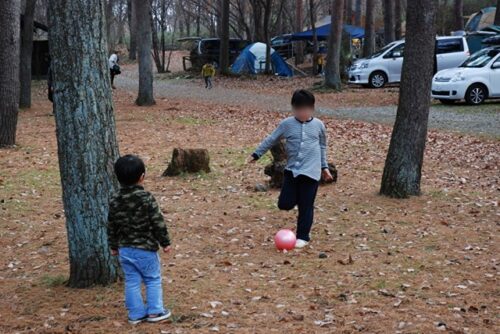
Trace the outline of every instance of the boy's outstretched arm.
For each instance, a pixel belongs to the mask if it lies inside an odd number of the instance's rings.
[[[162,214],[157,202],[155,198],[151,195],[150,201],[149,212],[150,217],[152,226],[152,231],[155,238],[166,253],[169,250],[170,240],[167,228]]]
[[[284,133],[284,129],[283,120],[274,131],[267,137],[263,140],[259,146],[255,151],[249,158],[249,162],[252,162],[257,160],[261,157],[270,149],[275,145],[276,145],[283,135]]]

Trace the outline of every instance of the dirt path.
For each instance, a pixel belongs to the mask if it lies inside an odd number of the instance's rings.
[[[217,85],[211,90],[204,90],[198,81],[181,79],[171,79],[169,80],[155,80],[155,93],[156,97],[190,99],[218,104],[223,104],[236,107],[244,105],[248,107],[270,111],[276,111],[285,112],[289,110],[289,97],[272,91],[254,93],[249,89],[228,87],[224,85]],[[483,107],[469,108],[465,111],[459,106],[448,106],[436,105],[431,108],[429,119],[429,128],[479,135],[484,135],[496,137],[500,136],[500,103],[491,103]],[[364,121],[385,124],[393,124],[396,113],[396,106],[359,107],[355,106],[339,107],[328,102],[320,101],[318,110],[322,114],[338,118]],[[133,92],[137,90],[137,80],[133,75],[137,73],[133,71],[126,75],[122,75],[117,82],[118,89],[125,89]]]

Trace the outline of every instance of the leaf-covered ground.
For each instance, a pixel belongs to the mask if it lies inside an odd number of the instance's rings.
[[[498,140],[440,132],[430,132],[425,159],[422,196],[406,200],[394,200],[377,195],[384,160],[390,137],[390,128],[381,125],[325,118],[329,136],[329,158],[339,169],[338,184],[321,187],[317,200],[316,219],[310,248],[283,254],[274,249],[272,237],[279,228],[294,228],[295,212],[280,212],[276,207],[277,192],[259,193],[253,190],[256,183],[266,181],[263,167],[267,159],[253,166],[244,165],[244,159],[284,115],[266,112],[247,104],[237,107],[185,99],[158,99],[156,107],[144,108],[133,106],[135,92],[114,91],[120,152],[143,156],[148,166],[146,187],[154,193],[165,213],[174,243],[174,252],[167,256],[162,254],[165,302],[173,311],[172,322],[155,325],[144,324],[134,327],[127,324],[121,283],[84,290],[72,290],[63,285],[69,271],[64,213],[62,209],[54,125],[43,91],[39,90],[32,109],[20,113],[17,148],[0,151],[0,265],[0,333],[381,333],[498,333],[500,291],[498,287],[500,157]],[[207,148],[211,155],[212,173],[174,178],[161,178],[174,147]],[[385,101],[387,92],[379,91],[377,99]]]

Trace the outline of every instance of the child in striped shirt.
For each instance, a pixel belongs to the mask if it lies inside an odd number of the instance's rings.
[[[326,129],[322,121],[313,116],[315,108],[315,96],[307,90],[296,90],[293,95],[291,102],[294,116],[284,119],[272,133],[266,138],[249,158],[248,162],[255,162],[284,137],[286,141],[287,164],[284,173],[284,180],[278,202],[279,210],[291,210],[297,205],[299,210],[297,221],[297,235],[296,248],[303,248],[310,242],[310,231],[313,223],[314,211],[314,204],[320,179],[328,182],[333,179],[327,164],[326,149],[327,142]]]

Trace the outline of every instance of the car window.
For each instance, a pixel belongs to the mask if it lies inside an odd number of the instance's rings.
[[[465,61],[460,67],[478,68],[486,66],[490,61],[500,53],[500,49],[484,49],[474,54]]]
[[[390,43],[381,49],[370,56],[367,58],[371,59],[376,58],[383,54],[388,50],[393,47],[395,43]]]
[[[461,38],[457,38],[455,39],[445,39],[437,40],[436,50],[436,54],[443,54],[456,52],[460,52],[464,51],[463,39]]]
[[[403,43],[395,47],[389,52],[383,57],[385,58],[399,58],[404,56],[404,51],[405,43]]]

